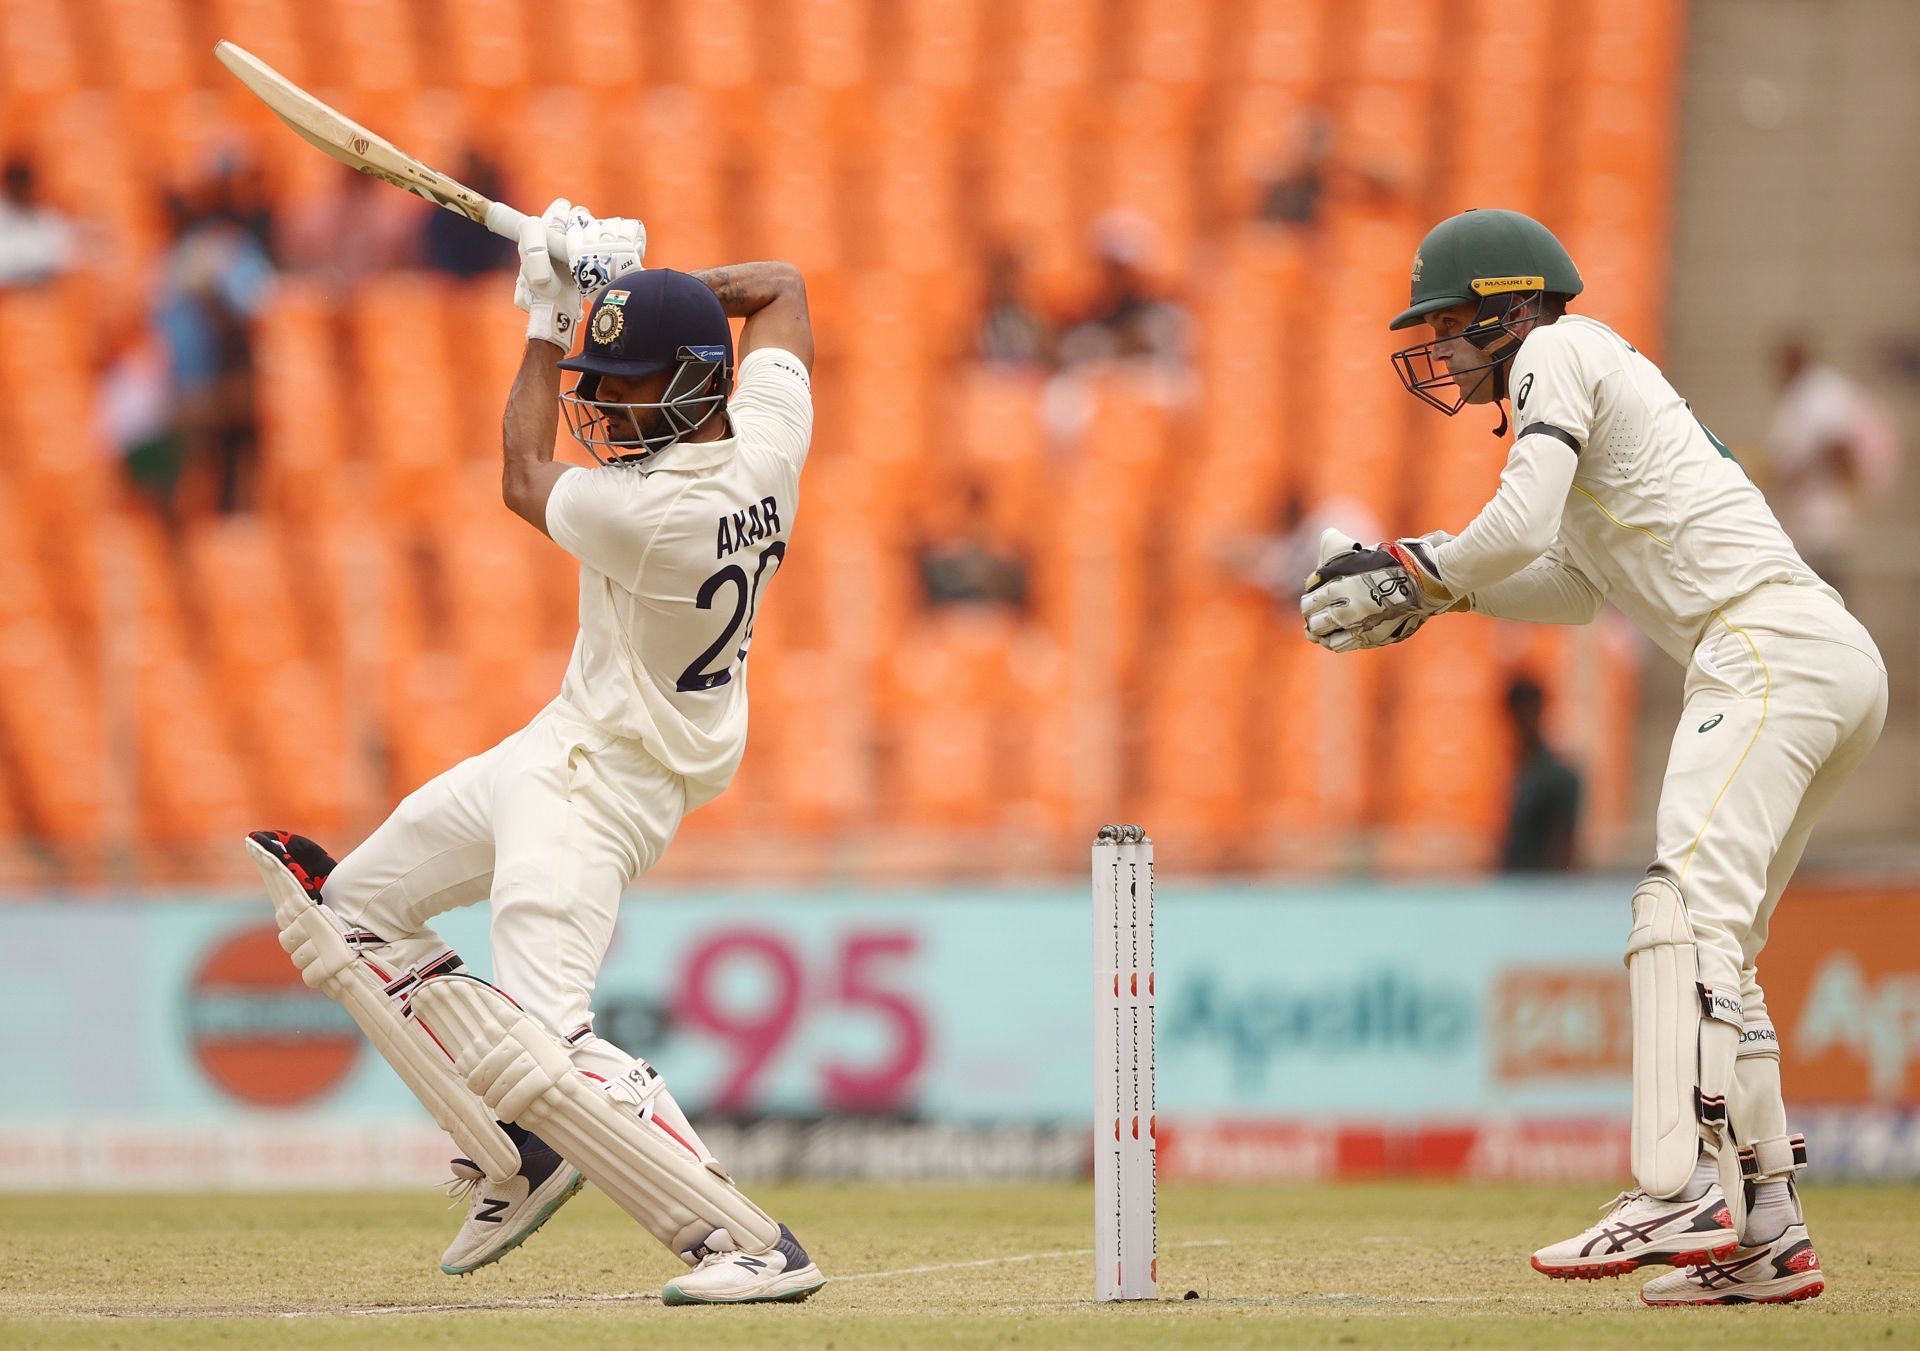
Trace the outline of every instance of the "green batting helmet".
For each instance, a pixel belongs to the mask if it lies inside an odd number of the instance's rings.
[[[1538,292],[1577,295],[1584,285],[1570,255],[1546,227],[1522,213],[1496,209],[1469,210],[1440,222],[1427,233],[1414,258],[1411,279],[1411,305],[1394,319],[1389,328],[1399,330],[1413,325],[1435,310],[1504,294]]]

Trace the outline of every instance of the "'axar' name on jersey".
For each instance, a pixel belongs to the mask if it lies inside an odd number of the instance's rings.
[[[767,496],[743,509],[718,518],[716,558],[724,558],[731,553],[778,533],[782,528],[779,507],[775,496]]]

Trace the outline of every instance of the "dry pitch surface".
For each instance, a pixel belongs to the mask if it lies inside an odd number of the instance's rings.
[[[1830,1285],[1824,1298],[1787,1307],[1655,1310],[1637,1305],[1635,1280],[1551,1283],[1527,1268],[1526,1253],[1587,1223],[1602,1196],[1589,1189],[1398,1185],[1312,1189],[1163,1189],[1160,1303],[1097,1307],[1090,1302],[1090,1193],[1084,1188],[767,1188],[763,1199],[793,1225],[834,1282],[805,1305],[722,1309],[667,1309],[653,1293],[677,1269],[616,1209],[590,1190],[504,1262],[460,1281],[437,1274],[437,1256],[458,1220],[434,1194],[211,1197],[0,1197],[0,1347],[412,1346],[487,1347],[961,1347],[1599,1347],[1774,1348],[1920,1345],[1920,1189],[1817,1187],[1809,1200]]]

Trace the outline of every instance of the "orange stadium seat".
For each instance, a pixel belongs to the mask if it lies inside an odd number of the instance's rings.
[[[874,140],[858,176],[870,184],[870,198],[857,215],[852,252],[865,263],[882,265],[893,273],[938,274],[949,288],[964,291],[956,282],[971,243],[962,230],[965,199],[957,172],[959,104],[937,92],[897,85],[876,93]]]
[[[860,0],[794,0],[778,7],[787,18],[787,44],[782,48],[802,83],[825,89],[843,89],[867,84],[871,35],[869,31],[873,7]]]
[[[1121,208],[1139,215],[1153,226],[1152,271],[1175,277],[1191,256],[1198,227],[1193,156],[1193,121],[1196,105],[1190,91],[1141,82],[1110,91],[1102,117],[1102,153],[1084,157],[1083,170],[1096,176],[1082,188],[1086,201],[1100,209]]]
[[[1221,93],[1217,135],[1207,137],[1201,153],[1213,155],[1212,195],[1222,216],[1236,221],[1253,215],[1266,182],[1292,165],[1305,147],[1312,105],[1308,91],[1294,84],[1263,83],[1244,85]]]
[[[756,44],[756,7],[748,0],[669,0],[667,31],[663,35],[674,60],[669,67],[682,82],[696,89],[734,91],[759,83],[773,83],[774,71],[761,72]]]
[[[303,38],[297,19],[301,0],[211,0],[211,14],[218,36],[234,42],[302,86],[317,82],[310,67],[312,51]],[[209,71],[208,80],[218,86],[218,78]]]
[[[649,43],[642,40],[641,9],[622,0],[555,0],[539,7],[542,24],[551,24],[552,39],[535,44],[536,58],[546,49],[560,56],[561,68],[537,70],[536,79],[557,80],[567,76],[583,88],[627,90],[650,81],[652,55]],[[576,55],[583,52],[617,53],[618,59],[579,60]]]
[[[355,373],[365,395],[366,425],[381,512],[398,523],[418,522],[436,511],[438,481],[456,459],[460,422],[455,410],[446,283],[427,274],[393,274],[369,278],[353,294],[349,306],[355,344]]]
[[[443,56],[450,55],[454,85],[490,93],[521,88],[529,82],[529,55],[539,31],[530,22],[529,6],[521,0],[458,0],[458,4],[441,9],[432,49]]]
[[[1463,617],[1421,633],[1421,642],[1434,641],[1424,659],[1428,669],[1447,671],[1446,680],[1422,680],[1418,672],[1398,671],[1399,687],[1383,730],[1385,816],[1391,829],[1384,833],[1378,862],[1391,869],[1425,876],[1437,871],[1471,871],[1491,863],[1512,774],[1514,749],[1502,708],[1503,676],[1490,657],[1494,622],[1476,617]]]
[[[1017,248],[1047,300],[1056,305],[1074,295],[1089,273],[1085,224],[1090,208],[1064,186],[1076,183],[1076,99],[1072,90],[1061,87],[1012,85],[998,88],[987,104],[982,129],[982,217],[989,242]]]
[[[319,0],[306,9],[307,35],[321,53],[322,83],[336,82],[353,91],[395,92],[416,90],[427,84],[419,60],[423,6],[416,2],[396,4],[389,0]]]
[[[1010,63],[1014,81],[1027,85],[1083,86],[1105,72],[1099,70],[1102,4],[1099,0],[1017,0],[1007,8],[1013,12]]]
[[[986,29],[989,6],[955,6],[948,0],[902,0],[881,8],[882,36],[893,37],[888,52],[891,59],[878,73],[883,80],[915,87],[946,89],[968,87],[977,83],[987,54]]]
[[[798,84],[765,89],[758,100],[763,128],[744,145],[755,184],[755,215],[748,251],[759,257],[778,253],[806,269],[837,267],[848,260],[842,229],[835,99],[830,93]]]
[[[1135,6],[1121,32],[1124,47],[1121,76],[1162,86],[1194,87],[1206,79],[1214,37],[1213,29],[1226,5],[1173,5],[1145,4]]]
[[[1298,88],[1316,87],[1326,78],[1323,68],[1331,33],[1348,25],[1333,23],[1328,11],[1333,8],[1332,0],[1236,0],[1221,21],[1216,34],[1217,68],[1224,70],[1230,83],[1275,84]]]
[[[191,50],[185,17],[178,0],[91,0],[95,18],[93,37],[104,37],[106,57],[113,67],[111,83],[130,93],[141,95],[171,92],[202,82],[201,53]]]
[[[905,824],[927,827],[982,827],[991,822],[998,800],[999,738],[1004,729],[994,719],[987,700],[994,656],[1004,648],[1006,624],[996,615],[973,613],[941,616],[904,635],[891,661],[895,715],[883,734],[891,747],[889,784],[885,797],[890,813]]]
[[[0,0],[0,101],[65,94],[82,84],[73,20],[77,17],[70,7],[46,4],[43,0]]]
[[[34,690],[44,697],[0,700],[0,715],[13,761],[20,774],[26,808],[25,817],[37,837],[69,850],[100,842],[107,833],[107,784],[113,769],[102,725],[102,693],[91,672],[74,662],[59,634],[47,623],[21,619],[0,625],[0,678],[9,690]]]
[[[347,484],[341,471],[346,454],[338,344],[340,332],[338,312],[320,284],[296,277],[282,279],[258,320],[254,345],[259,382],[262,448],[259,499],[264,509],[297,529],[304,521],[334,515],[347,506]]]

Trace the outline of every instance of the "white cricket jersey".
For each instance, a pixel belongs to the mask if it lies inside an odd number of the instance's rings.
[[[812,427],[811,385],[804,364],[784,349],[759,348],[742,359],[728,411],[734,435],[728,439],[671,446],[638,464],[575,469],[556,480],[545,515],[550,536],[581,562],[578,637],[562,684],[561,700],[587,721],[611,734],[640,742],[654,758],[687,780],[689,810],[722,792],[744,753],[748,721],[745,664],[754,618],[787,548]]]
[[[1804,584],[1838,598],[1802,560],[1756,486],[1699,421],[1656,366],[1608,327],[1587,317],[1569,315],[1529,333],[1512,363],[1509,379],[1516,441],[1497,497],[1466,531],[1435,551],[1441,577],[1458,592],[1471,592],[1508,578],[1550,539],[1549,557],[1578,572],[1668,654],[1685,663],[1715,610],[1767,583]],[[1534,552],[1515,558],[1512,541],[1532,537]],[[1557,519],[1557,533],[1533,531]]]

